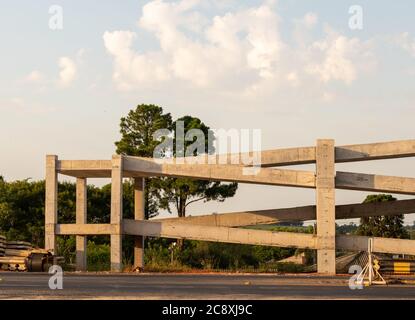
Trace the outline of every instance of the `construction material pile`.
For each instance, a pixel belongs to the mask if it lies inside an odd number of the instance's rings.
[[[47,270],[48,266],[52,264],[53,260],[53,256],[49,251],[42,249],[34,249],[31,243],[22,241],[7,241],[6,237],[0,235],[0,270],[19,271],[37,271],[41,272]]]

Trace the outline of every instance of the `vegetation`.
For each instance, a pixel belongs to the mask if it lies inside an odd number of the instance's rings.
[[[299,272],[303,270],[302,266],[277,262],[280,260],[305,251],[288,248],[281,248],[184,240],[182,251],[172,244],[176,241],[165,239],[147,238],[145,244],[145,255],[146,269],[150,271],[184,271],[192,269],[208,270],[275,271]],[[44,239],[44,181],[33,181],[27,180],[8,182],[0,178],[0,233],[11,239],[31,242],[42,248]],[[106,185],[100,188],[95,186],[89,185],[87,190],[88,194],[88,223],[109,223],[110,185]],[[336,227],[338,234],[355,234],[361,230],[368,230],[375,227],[376,235],[383,236],[397,235],[402,236],[408,235],[415,240],[415,225],[402,227],[402,218],[396,220],[399,228],[392,224],[380,224],[384,233],[380,233],[377,223],[383,219],[375,219],[376,223],[357,226],[353,223]],[[88,237],[88,267],[90,271],[108,270],[110,250],[109,245],[109,237],[105,236]],[[60,223],[71,223],[75,221],[75,184],[67,182],[59,184],[58,203]],[[65,256],[66,268],[70,269],[75,260],[75,236],[62,236],[58,238],[58,254]],[[298,225],[274,225],[254,226],[259,229],[275,231],[314,233],[314,226],[303,226]],[[133,217],[133,191],[131,182],[127,181],[124,185],[124,205],[125,217]],[[133,238],[125,236],[124,241],[123,261],[127,265],[132,263]],[[312,264],[315,257],[315,250],[305,250],[306,258]],[[380,195],[377,199],[390,199],[390,196]]]
[[[408,232],[404,227],[403,223],[404,215],[395,215],[393,216],[388,216],[366,217],[361,218],[359,226],[356,233],[359,235],[379,237],[394,238],[408,239],[410,236]],[[393,196],[384,194],[377,195],[369,195],[364,201],[364,203],[382,202],[389,201],[393,201],[397,200]]]

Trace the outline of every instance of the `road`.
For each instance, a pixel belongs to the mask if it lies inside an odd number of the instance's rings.
[[[415,285],[395,285],[366,287],[361,290],[351,290],[348,286],[348,277],[332,277],[301,275],[247,275],[197,274],[106,274],[102,275],[69,273],[63,276],[63,290],[50,290],[48,284],[50,275],[34,273],[0,272],[0,299],[415,299]]]

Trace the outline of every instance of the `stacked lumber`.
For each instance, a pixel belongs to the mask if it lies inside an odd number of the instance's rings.
[[[7,241],[5,237],[0,236],[0,265],[2,270],[19,271],[23,271],[27,270],[27,257],[30,255],[33,248],[31,244],[27,242],[21,241]]]
[[[6,237],[5,237],[1,235],[0,236],[0,257],[3,257],[5,255],[6,247]]]

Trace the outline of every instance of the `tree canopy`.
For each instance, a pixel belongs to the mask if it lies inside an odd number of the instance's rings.
[[[153,157],[154,149],[162,142],[153,135],[160,129],[169,130],[173,135],[172,139],[173,143],[171,152],[174,157],[182,157],[186,155],[186,151],[199,139],[197,135],[189,137],[196,129],[203,133],[203,153],[214,153],[213,143],[214,139],[211,129],[199,119],[188,115],[180,118],[173,122],[169,113],[164,114],[162,108],[157,105],[137,105],[136,110],[131,110],[126,117],[121,118],[120,128],[121,140],[115,143],[117,148],[117,153],[135,156]],[[225,183],[183,178],[146,178],[146,216],[151,217],[157,215],[160,208],[171,212],[171,206],[175,208],[179,217],[185,217],[187,206],[198,201],[223,201],[227,198],[235,195],[237,188],[237,183]],[[200,149],[192,149],[191,155],[195,156],[202,153]],[[177,148],[181,144],[184,148]]]
[[[396,215],[392,216],[384,216],[364,217],[360,219],[360,224],[357,230],[357,235],[392,238],[400,238],[405,239],[409,238],[409,233],[404,227],[403,223],[404,219],[404,215]],[[398,200],[391,195],[381,194],[371,195],[367,196],[363,203],[383,202],[388,201],[394,201]]]

